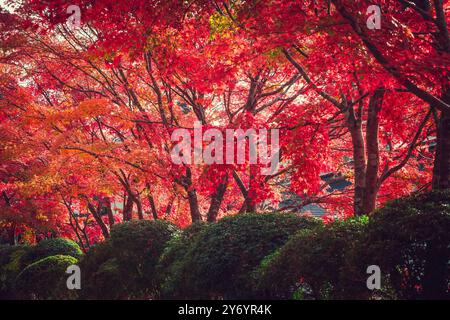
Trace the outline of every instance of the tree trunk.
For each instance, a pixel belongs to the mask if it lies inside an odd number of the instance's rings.
[[[110,226],[114,225],[114,218],[113,213],[111,207],[111,202],[109,197],[105,197],[104,200],[104,205],[105,205],[108,217],[109,226],[112,227]]]
[[[139,195],[132,194],[133,202],[136,204],[138,217],[139,220],[144,220],[143,210],[142,205],[141,199],[140,199]]]
[[[132,198],[128,196],[126,199],[125,205],[123,211],[123,220],[125,221],[129,221],[132,219],[132,215],[133,205],[134,203]]]
[[[192,184],[192,174],[190,168],[186,168],[186,175],[182,184],[187,192],[190,209],[192,223],[197,222],[202,220],[201,218],[201,214],[199,208],[197,196],[196,191],[195,189],[191,188]]]
[[[110,237],[109,236],[109,231],[106,225],[103,221],[100,214],[99,210],[97,210],[92,203],[88,202],[88,208],[89,210],[92,214],[95,220],[100,227],[103,235],[106,238]],[[101,208],[101,206],[98,207]]]
[[[8,243],[11,245],[16,245],[16,228],[15,223],[12,223],[10,227],[8,228],[7,229],[8,239]]]
[[[441,112],[438,124],[437,125],[437,142],[434,165],[433,172],[433,177],[432,186],[434,190],[441,189],[446,189],[450,188],[450,112]],[[443,96],[443,101],[450,104],[450,88],[447,88]]]
[[[378,190],[379,151],[378,139],[379,121],[378,116],[380,109],[381,111],[384,89],[382,88],[376,90],[369,102],[368,111],[368,117],[366,131],[366,139],[367,161],[366,168],[365,185],[363,197],[362,214],[367,214],[371,212],[375,209]]]
[[[192,223],[196,222],[201,221],[201,216],[198,205],[198,201],[196,193],[196,190],[189,190],[188,193],[189,204],[190,208],[191,216]]]
[[[365,184],[366,168],[365,149],[362,129],[361,120],[354,117],[353,109],[351,110],[347,120],[347,125],[351,136],[353,147],[354,175],[354,184],[355,182],[354,190],[354,215],[360,215],[364,214],[363,209],[363,201]]]
[[[79,229],[75,221],[75,223],[74,224],[75,219],[72,214],[71,212],[69,215],[69,223],[76,236],[78,240],[78,243],[84,253],[86,252],[86,248],[84,244],[83,240],[80,234]]]
[[[249,169],[249,187],[247,191],[246,206],[246,212],[252,213],[256,213],[257,212],[256,207],[254,196],[255,193],[253,191],[258,186],[255,186],[256,181],[255,180],[256,175],[257,177],[257,172],[258,168],[254,165],[250,164]]]
[[[173,202],[175,200],[175,196],[172,196],[168,202],[167,207],[166,205],[165,216],[169,216],[172,210]]]
[[[153,219],[156,220],[158,219],[158,216],[156,207],[153,196],[150,194],[149,193],[148,198],[149,203],[151,210]]]
[[[210,222],[215,222],[217,218],[218,213],[226,191],[228,182],[228,175],[225,175],[222,181],[217,188],[212,196],[211,203],[210,207],[207,214],[207,221]]]

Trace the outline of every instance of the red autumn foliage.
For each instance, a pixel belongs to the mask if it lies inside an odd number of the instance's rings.
[[[21,1],[15,11],[1,10],[0,103],[0,222],[8,235],[54,233],[71,236],[87,246],[109,235],[110,226],[119,221],[133,219],[167,219],[183,227],[197,220],[214,221],[222,216],[251,211],[281,210],[307,213],[312,204],[324,208],[327,219],[368,213],[386,201],[424,188],[448,186],[448,128],[435,126],[449,118],[448,85],[449,48],[448,29],[447,3],[422,9],[402,1],[378,1],[383,11],[381,30],[368,30],[366,26],[368,1],[226,1],[219,4],[213,1],[78,1],[81,25],[73,30],[67,25],[69,1]],[[277,173],[264,177],[256,164],[175,165],[170,159],[171,135],[176,128],[192,129],[195,121],[201,122],[204,129],[268,128],[280,130],[280,167]],[[332,188],[333,183],[350,181],[345,188]],[[324,173],[333,173],[332,178],[324,181]]]

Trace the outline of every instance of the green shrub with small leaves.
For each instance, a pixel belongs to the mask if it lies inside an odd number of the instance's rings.
[[[158,278],[156,272],[156,266],[167,243],[178,230],[172,223],[165,221],[133,220],[114,225],[111,230],[111,235],[109,239],[90,248],[80,263],[84,288],[82,285],[81,299],[133,299],[154,298],[158,291]]]
[[[78,260],[72,256],[62,255],[54,255],[39,260],[29,265],[16,277],[15,288],[19,297],[23,299],[39,299],[52,300],[73,299],[77,298],[77,290],[68,290],[66,282],[69,276],[66,272],[67,268],[71,265],[77,264]]]
[[[47,239],[34,246],[0,246],[0,298],[47,299],[132,299],[136,298],[195,299],[251,299],[255,298],[282,299],[450,299],[450,191],[433,191],[395,200],[372,213],[370,217],[357,217],[324,225],[320,220],[291,214],[245,214],[227,217],[213,224],[198,223],[180,231],[167,221],[131,221],[114,225],[109,239],[94,246],[84,255],[76,243],[67,239]],[[82,291],[68,290],[65,283],[69,275],[65,273],[68,266],[76,263],[81,258]],[[379,266],[381,271],[381,289],[371,291],[367,287],[367,268],[372,265]]]
[[[253,275],[258,288],[258,297],[274,299],[327,299],[358,298],[368,293],[365,279],[351,279],[346,277],[348,255],[359,242],[367,227],[368,220],[366,216],[342,221],[337,221],[312,229],[302,230],[294,236],[281,248],[264,259]]]
[[[83,253],[78,244],[72,240],[64,238],[52,238],[50,239],[46,239],[41,241],[36,245],[31,248],[23,258],[26,265],[30,264],[37,261],[49,256],[60,255],[64,255],[71,256],[78,259],[83,255]]]
[[[13,288],[15,279],[20,272],[25,266],[23,260],[23,256],[30,250],[30,246],[26,245],[18,245],[14,246],[8,245],[0,245],[0,299],[10,299],[14,298],[14,292]]]
[[[161,255],[167,243],[178,229],[172,223],[160,220],[153,221],[143,220],[135,220],[115,225],[111,231],[111,239],[113,254],[116,260],[123,279],[124,286],[131,297],[144,298],[153,297],[156,293],[157,280],[155,269]]]
[[[117,262],[113,255],[112,245],[110,240],[106,240],[91,247],[87,253],[85,254],[80,262],[82,285],[80,292],[80,299],[94,299],[98,300],[109,299],[126,299],[127,296]]]
[[[320,221],[313,218],[302,217],[292,214],[271,214],[245,214],[224,218],[218,222],[210,225],[197,235],[176,270],[176,274],[171,276],[178,281],[170,285],[179,289],[171,296],[166,298],[182,298],[231,299],[254,298],[253,284],[250,275],[264,257],[283,245],[291,235],[303,229],[308,229],[319,225]]]
[[[116,299],[128,299],[130,296],[123,281],[122,272],[119,265],[116,260],[113,258],[106,261],[99,265],[97,270],[91,275],[88,286],[96,288],[90,294],[89,299],[107,300]]]
[[[367,229],[367,233],[362,240],[361,244],[354,257],[354,274],[364,274],[368,265],[379,265],[384,279],[395,292],[395,296],[400,299],[450,299],[450,191],[434,191],[433,192],[417,194],[406,198],[394,200],[374,212]],[[385,295],[381,290],[380,295]]]
[[[196,236],[207,227],[207,224],[203,222],[198,222],[189,226],[185,229],[175,233],[172,238],[167,244],[165,249],[162,254],[157,266],[156,273],[159,279],[159,283],[158,284],[161,298],[168,297],[172,297],[176,295],[183,295],[177,285],[180,281],[181,273],[179,271],[183,264],[184,258],[188,251]]]

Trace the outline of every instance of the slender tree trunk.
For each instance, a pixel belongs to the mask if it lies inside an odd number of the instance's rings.
[[[175,199],[174,195],[173,197],[171,197],[166,207],[165,214],[165,216],[167,216],[171,213],[174,199]]]
[[[196,190],[192,188],[192,174],[190,168],[186,168],[186,175],[182,184],[187,192],[190,209],[192,223],[197,222],[202,220],[201,218],[201,214],[199,208]]]
[[[128,196],[127,195],[125,205],[123,211],[123,220],[126,221],[130,221],[132,218],[133,205],[134,203],[132,198]]]
[[[156,220],[158,219],[158,216],[156,207],[153,196],[150,194],[149,193],[148,198],[149,204],[150,206],[153,219]]]
[[[378,137],[379,123],[378,116],[380,109],[381,111],[384,89],[382,88],[376,90],[376,91],[369,101],[368,112],[368,117],[366,131],[366,143],[367,157],[366,172],[364,193],[363,198],[362,213],[367,214],[371,212],[375,209],[378,190],[379,151]]]
[[[14,222],[7,228],[8,243],[11,245],[15,245],[15,238],[16,240],[15,234],[16,226]],[[2,195],[3,197],[6,205],[7,207],[11,207],[11,200],[8,196],[5,190],[4,192],[3,190]]]
[[[256,207],[255,200],[257,200],[253,198],[254,193],[253,190],[255,190],[255,177],[258,173],[255,171],[259,169],[254,165],[250,165],[249,172],[249,187],[247,191],[246,206],[246,212],[252,213],[256,213]]]
[[[114,226],[114,218],[113,213],[111,207],[111,202],[109,197],[106,197],[104,200],[104,204],[107,212],[109,225],[111,227],[113,224]]]
[[[438,124],[437,125],[437,142],[434,165],[433,172],[433,178],[432,185],[433,189],[446,189],[450,188],[450,112],[441,112]],[[443,101],[450,104],[450,88],[447,88],[443,96]]]
[[[245,213],[255,213],[256,211],[256,206],[251,198],[247,196],[244,201],[238,213],[240,214]]]
[[[220,204],[221,206],[227,187],[228,181],[228,177],[229,176],[225,175],[222,181],[217,188],[212,196],[211,203],[210,207],[207,214],[207,220],[208,222],[212,222],[216,221],[218,213],[220,209]]]
[[[88,202],[88,208],[89,210],[92,214],[95,220],[100,227],[103,235],[106,238],[110,237],[109,236],[109,231],[107,227],[103,221],[100,214],[99,210],[96,209],[92,203]]]
[[[233,177],[237,184],[244,198],[244,201],[238,213],[239,214],[243,213],[248,212],[247,209],[248,201],[249,203],[248,191],[246,187],[243,182],[239,176],[236,171],[233,171]]]
[[[74,231],[78,239],[80,245],[83,252],[86,252],[86,247],[83,241],[83,239],[80,233],[81,231],[82,233],[82,229],[79,224],[77,218],[74,213],[69,203],[68,203],[63,199],[65,205],[68,211],[69,215],[69,223],[72,228]]]
[[[143,210],[142,205],[142,203],[139,196],[137,195],[133,195],[133,199],[136,204],[138,217],[139,220],[144,220]]]
[[[352,109],[347,120],[347,125],[351,136],[353,147],[354,175],[354,181],[355,185],[354,188],[354,215],[363,215],[363,203],[365,183],[366,172],[366,168],[365,149],[362,128],[361,120],[355,118]]]
[[[243,213],[256,213],[256,210],[255,199],[252,198],[252,191],[254,187],[254,178],[256,175],[255,169],[256,171],[257,169],[254,165],[250,165],[249,168],[249,184],[248,189],[246,189],[244,184],[243,184],[242,180],[236,180],[240,186],[241,191],[244,197],[244,201],[238,213],[240,214]],[[235,178],[238,177],[236,174]]]
[[[188,193],[189,204],[190,208],[191,216],[192,223],[196,222],[201,221],[201,215],[199,210],[198,201],[197,197],[196,190],[189,190]]]
[[[15,235],[16,228],[15,223],[11,223],[13,224],[7,229],[8,237],[8,242],[10,245],[14,245],[16,244],[15,241],[16,238]]]
[[[90,248],[91,247],[89,238],[86,231],[87,225],[86,221],[85,223],[84,221],[84,225],[82,229],[81,230],[82,233],[85,240],[86,248]]]
[[[77,224],[74,223],[75,218],[74,218],[72,214],[70,212],[69,219],[69,223],[72,228],[72,229],[75,233],[76,236],[78,240],[78,244],[79,244],[83,252],[86,252],[86,249],[82,238],[79,232],[79,228],[78,228]]]

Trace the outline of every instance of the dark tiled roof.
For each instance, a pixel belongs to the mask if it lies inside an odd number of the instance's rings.
[[[351,185],[352,183],[338,173],[329,172],[331,173],[325,173],[320,175],[321,179],[326,182],[328,181],[330,182],[327,191],[330,192],[337,190],[343,190],[347,187]],[[279,209],[290,207],[301,204],[302,198],[298,195],[292,192],[285,192],[283,195],[283,200],[279,204]],[[322,216],[326,214],[326,210],[316,204],[308,204],[297,211],[303,213],[310,213],[314,216],[318,217]]]

